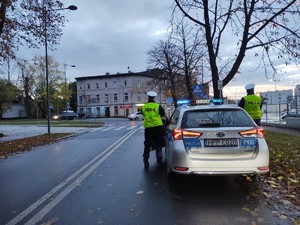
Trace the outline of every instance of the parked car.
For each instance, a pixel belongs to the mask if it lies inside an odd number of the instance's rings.
[[[66,110],[68,111],[63,111],[62,113],[58,115],[54,115],[52,118],[54,119],[52,120],[71,120],[76,119],[78,118],[78,114],[71,110]]]
[[[130,120],[143,120],[144,118],[143,114],[140,112],[136,112],[129,114],[127,118]]]
[[[166,129],[166,145],[165,149],[166,153],[167,175],[176,173],[187,175],[242,175],[247,174],[251,175],[267,173],[269,170],[269,149],[264,138],[264,131],[262,127],[257,126],[250,116],[246,112],[245,110],[235,105],[218,105],[211,104],[207,105],[178,107],[174,113],[169,124]]]
[[[295,116],[300,117],[300,110],[299,108],[296,113],[296,110],[297,109],[290,109],[288,113],[286,112],[284,112],[283,116],[282,114],[282,119],[285,119],[287,117],[297,117]]]

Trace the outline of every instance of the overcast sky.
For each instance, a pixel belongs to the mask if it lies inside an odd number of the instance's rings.
[[[78,7],[77,11],[69,11],[66,15],[68,21],[63,29],[64,34],[59,45],[55,46],[56,50],[48,52],[61,64],[76,65],[76,67],[67,67],[67,75],[69,81],[74,81],[74,77],[103,75],[107,72],[112,74],[118,72],[122,73],[127,72],[129,67],[131,71],[136,72],[144,71],[148,68],[147,61],[147,52],[156,41],[163,38],[168,27],[171,13],[171,6],[174,0],[65,0],[61,0],[66,6],[75,5]],[[277,90],[289,89],[293,89],[296,83],[300,83],[300,72],[295,69],[284,69],[285,73],[277,78],[278,82],[270,81],[264,76],[263,71],[254,71],[257,62],[249,54],[245,59],[239,75],[224,89],[225,93],[230,93],[236,96],[240,96],[245,94],[244,85],[251,82],[256,84],[256,91],[275,91],[275,84]],[[34,54],[44,54],[44,49],[42,48],[31,56],[25,56],[32,58]]]

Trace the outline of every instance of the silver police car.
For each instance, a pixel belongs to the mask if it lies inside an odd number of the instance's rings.
[[[269,150],[266,142],[264,138],[264,131],[262,127],[258,126],[244,110],[236,105],[215,104],[211,103],[206,105],[188,106],[183,106],[176,109],[166,130],[166,151],[167,175],[175,173],[181,174],[216,175],[243,175],[247,174],[251,175],[267,173],[269,170]]]

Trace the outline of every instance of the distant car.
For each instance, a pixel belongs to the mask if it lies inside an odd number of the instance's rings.
[[[296,117],[296,116],[300,117],[300,110],[299,108],[296,113],[296,110],[297,109],[290,109],[288,113],[286,112],[284,112],[281,118],[284,119],[287,117]]]
[[[127,118],[130,120],[143,120],[144,118],[143,114],[140,112],[136,112],[129,114]]]
[[[76,119],[78,118],[78,114],[71,110],[67,110],[67,112],[65,111],[62,112],[62,114],[56,115],[53,116],[53,120],[71,120]]]
[[[250,116],[246,112],[245,110],[235,105],[217,105],[211,104],[209,105],[178,107],[171,118],[170,123],[166,128],[166,145],[165,149],[166,153],[167,174],[170,175],[175,173],[186,175],[243,175],[247,174],[251,175],[267,173],[269,170],[269,149],[264,136],[264,131],[262,127],[257,126]]]

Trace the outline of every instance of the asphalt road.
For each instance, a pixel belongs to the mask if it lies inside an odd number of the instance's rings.
[[[47,224],[80,225],[103,224],[162,225],[169,224],[184,225],[203,224],[207,225],[274,224],[290,225],[292,221],[279,219],[265,203],[264,199],[255,194],[255,185],[251,185],[242,178],[238,177],[210,177],[180,176],[170,180],[166,176],[166,168],[156,169],[155,164],[155,153],[151,154],[149,170],[144,170],[142,160],[144,130],[141,122],[123,120],[111,120],[105,127],[90,130],[51,145],[37,147],[31,151],[0,160],[0,224]]]

